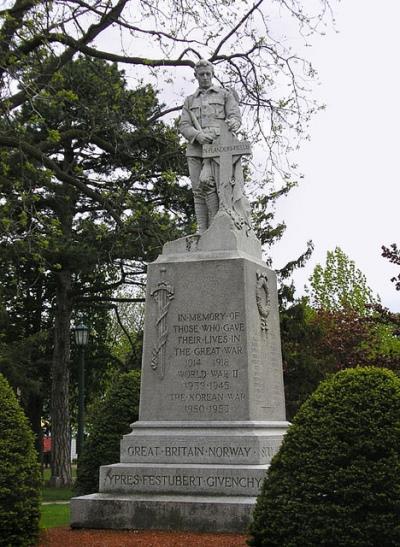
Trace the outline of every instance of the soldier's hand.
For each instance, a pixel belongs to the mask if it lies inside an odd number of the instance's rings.
[[[200,132],[196,137],[196,139],[201,145],[206,144],[214,142],[213,141],[212,137],[203,132]]]
[[[233,118],[225,120],[228,127],[231,131],[236,132],[239,130],[240,126],[241,125],[239,120]]]

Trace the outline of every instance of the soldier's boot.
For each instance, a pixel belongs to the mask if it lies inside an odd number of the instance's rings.
[[[207,205],[203,196],[196,195],[196,192],[194,192],[194,203],[195,213],[197,221],[197,233],[200,234],[204,232],[208,227],[208,212]]]
[[[207,193],[206,196],[206,201],[208,212],[209,225],[211,225],[213,219],[217,213],[219,209],[219,199],[215,189],[214,187],[214,190]]]

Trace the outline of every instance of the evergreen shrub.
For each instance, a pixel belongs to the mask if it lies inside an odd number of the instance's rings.
[[[0,374],[0,546],[15,547],[34,545],[37,541],[39,529],[41,476],[37,453],[34,447],[34,436],[27,419],[22,410],[12,389],[2,374]]]
[[[140,388],[140,371],[134,370],[116,377],[103,398],[93,408],[91,416],[89,434],[85,441],[82,454],[78,459],[77,479],[75,487],[76,493],[81,495],[98,492],[99,484],[99,466],[120,462],[120,441],[123,436],[131,431],[130,424],[138,419]]]
[[[303,547],[308,546],[400,546],[400,379],[389,370],[369,367],[351,369],[340,372],[321,384],[302,406],[293,421],[278,453],[273,459],[254,510],[249,546]]]

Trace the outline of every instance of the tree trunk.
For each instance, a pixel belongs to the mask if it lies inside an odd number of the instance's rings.
[[[54,323],[54,346],[52,363],[51,408],[51,431],[52,437],[51,460],[51,484],[62,487],[72,485],[71,452],[71,429],[69,403],[70,373],[70,327],[72,308],[72,274],[67,257],[61,255],[59,261],[62,266],[59,272],[55,274],[56,286],[56,295]],[[76,193],[75,189],[64,184],[58,187],[57,193],[57,214],[63,234],[64,245],[68,245],[71,240]],[[73,169],[74,156],[70,141],[65,147],[63,165],[63,169],[67,172]]]
[[[41,424],[43,401],[41,396],[34,394],[30,394],[27,401],[25,412],[30,422],[33,432],[35,436],[35,447],[38,453],[40,461],[42,461],[42,429]]]
[[[71,458],[71,438],[69,404],[69,373],[70,351],[71,289],[71,271],[63,270],[57,274],[56,279],[57,283],[54,334],[54,347],[52,365],[51,415],[52,448],[51,467],[51,483],[55,486],[68,486],[72,484]]]

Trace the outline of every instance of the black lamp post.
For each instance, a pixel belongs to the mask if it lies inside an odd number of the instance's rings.
[[[89,330],[83,323],[74,328],[75,343],[80,348],[80,362],[78,380],[78,423],[77,446],[77,452],[79,458],[81,456],[84,439],[84,412],[85,390],[85,370],[84,366],[85,348],[88,342]]]

